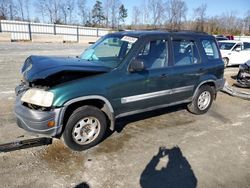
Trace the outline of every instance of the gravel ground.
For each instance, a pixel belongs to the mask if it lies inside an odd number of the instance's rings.
[[[117,124],[116,131],[97,146],[84,152],[72,152],[64,146],[61,140],[55,140],[52,145],[4,153],[0,153],[0,187],[74,187],[78,185],[95,188],[112,187],[204,187],[210,188],[219,187],[233,188],[238,187],[250,187],[250,125],[250,108],[249,101],[235,98],[220,92],[209,113],[201,116],[195,116],[186,111],[185,106],[178,106],[120,119]],[[19,82],[21,76],[19,71],[23,62],[28,55],[55,55],[60,56],[65,55],[74,56],[79,55],[86,46],[78,44],[60,44],[0,43],[0,143],[5,143],[10,141],[37,137],[37,135],[31,135],[17,127],[13,113],[14,93],[14,88]],[[238,68],[227,68],[225,77],[236,73]]]

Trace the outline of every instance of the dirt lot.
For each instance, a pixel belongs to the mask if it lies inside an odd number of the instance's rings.
[[[72,152],[63,146],[61,141],[55,141],[53,145],[27,149],[8,153],[0,153],[0,187],[73,187],[86,184],[90,187],[96,188],[113,187],[204,187],[210,188],[219,187],[233,188],[238,187],[250,187],[250,101],[234,98],[220,92],[211,109],[207,114],[200,116],[191,115],[183,106],[174,107],[122,119],[118,121],[116,131],[96,147],[80,153]],[[13,113],[14,93],[14,88],[19,82],[21,76],[19,70],[26,57],[31,54],[50,55],[78,55],[86,47],[78,44],[60,44],[0,43],[0,144],[15,140],[34,137],[38,135],[30,135],[16,126]],[[228,68],[225,74],[226,78],[237,73],[237,68]]]

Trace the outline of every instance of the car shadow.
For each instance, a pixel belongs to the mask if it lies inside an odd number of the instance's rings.
[[[146,119],[158,116],[169,113],[174,112],[180,111],[181,110],[186,109],[186,104],[182,104],[174,106],[173,106],[160,109],[150,111],[137,114],[124,117],[116,119],[114,132],[109,129],[107,129],[106,134],[103,140],[104,140],[109,137],[115,132],[121,133],[126,126],[130,123],[135,122]]]
[[[183,188],[181,187],[189,188],[193,188],[197,187],[197,179],[190,165],[187,160],[183,155],[179,147],[176,146],[170,149],[162,147],[159,148],[159,152],[155,155],[147,165],[143,171],[140,177],[140,184],[142,188],[161,188],[165,187],[174,188]],[[157,165],[158,167],[160,162],[163,166],[161,169],[157,169]]]
[[[150,111],[137,114],[128,116],[121,118],[117,119],[116,122],[115,127],[115,131],[119,133],[130,123],[146,119],[158,116],[165,114],[167,114],[173,112],[179,111],[185,109],[186,109],[186,104],[180,104],[182,105],[173,106],[160,109]]]
[[[90,188],[90,186],[85,182],[83,182],[79,184],[74,187],[75,188]]]

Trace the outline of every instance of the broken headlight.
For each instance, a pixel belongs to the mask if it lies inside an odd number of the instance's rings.
[[[45,107],[49,107],[51,106],[53,101],[54,95],[52,92],[46,91],[39,89],[34,88],[27,90],[24,94],[21,99],[22,102],[24,102],[32,104],[39,106]]]

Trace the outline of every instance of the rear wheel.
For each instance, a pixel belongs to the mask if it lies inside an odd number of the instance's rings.
[[[187,107],[189,111],[195,114],[203,114],[207,112],[211,106],[211,105],[213,101],[214,95],[215,93],[214,88],[208,85],[204,85],[199,88],[198,91],[195,96],[193,100]]]
[[[95,107],[91,106],[85,106],[79,108],[73,112],[69,119],[67,123],[63,134],[63,138],[65,143],[70,149],[78,151],[84,150],[94,146],[100,142],[103,138],[107,127],[107,123],[106,118],[103,112],[99,109]]]

